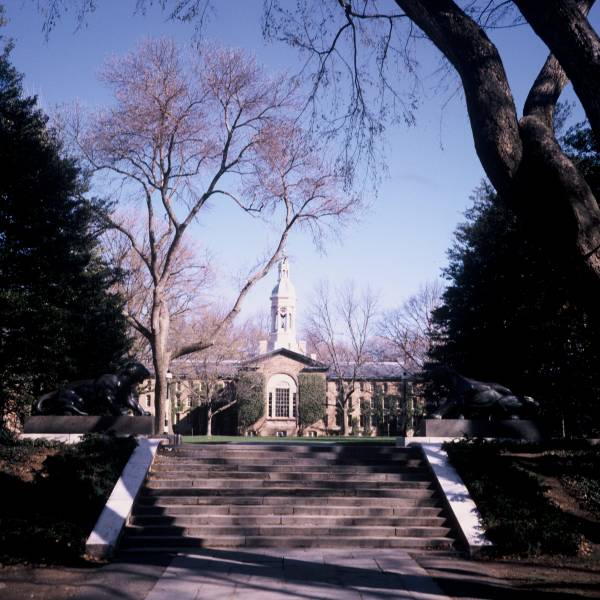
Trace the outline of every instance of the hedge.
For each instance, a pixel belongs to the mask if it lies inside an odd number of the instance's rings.
[[[326,382],[323,375],[308,373],[300,373],[298,377],[299,396],[298,409],[298,416],[300,427],[304,428],[309,426],[324,418],[326,407]]]

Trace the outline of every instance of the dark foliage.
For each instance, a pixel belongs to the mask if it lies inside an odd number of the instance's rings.
[[[65,445],[57,443],[23,442],[0,445],[0,483],[2,491],[0,498],[0,563],[29,562],[63,564],[77,562],[82,558],[86,541],[106,501],[136,444],[135,438],[117,438],[88,435],[78,445]],[[30,481],[22,474],[28,471],[32,456],[40,452],[40,448],[50,450],[41,468]]]
[[[451,461],[457,469],[470,491],[481,513],[488,538],[496,545],[495,552],[500,555],[519,554],[578,554],[588,524],[564,512],[549,500],[537,473],[559,477],[570,476],[590,478],[590,473],[598,484],[598,467],[587,468],[593,465],[598,465],[599,451],[592,448],[581,450],[563,450],[544,456],[535,473],[524,467],[525,461],[520,461],[511,453],[520,452],[544,451],[544,446],[537,447],[481,442],[462,442],[445,445]]]
[[[243,431],[258,421],[264,414],[264,383],[263,376],[257,373],[241,372],[235,383],[235,390],[237,402],[238,420],[238,427]]]
[[[31,397],[50,390],[66,380],[93,378],[112,369],[129,349],[121,299],[108,291],[118,274],[101,260],[98,247],[99,215],[106,208],[101,202],[85,199],[86,178],[75,160],[64,156],[61,143],[54,131],[48,127],[46,117],[36,106],[36,98],[24,97],[20,77],[9,61],[9,47],[0,57],[0,162],[2,169],[0,184],[0,381],[0,421],[9,412],[23,412],[30,405]]]
[[[300,373],[298,377],[298,393],[299,397],[298,412],[298,416],[300,427],[304,428],[309,426],[324,418],[325,414],[326,400],[326,385],[325,378],[321,375],[306,373]]]
[[[532,396],[542,404],[542,414],[549,422],[554,433],[572,435],[597,432],[600,413],[600,382],[596,375],[600,359],[599,312],[590,312],[590,306],[576,285],[577,273],[564,258],[536,241],[489,185],[484,183],[474,195],[472,208],[466,212],[467,221],[458,227],[445,274],[450,283],[443,297],[443,305],[433,314],[438,329],[437,340],[430,354],[434,361],[448,365],[466,376],[485,381],[496,381],[512,389],[516,393]],[[581,126],[568,132],[564,144],[583,165],[591,184],[600,178],[600,161],[589,131]]]

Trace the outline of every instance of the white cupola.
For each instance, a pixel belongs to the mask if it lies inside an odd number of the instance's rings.
[[[305,353],[305,344],[297,342],[296,329],[296,296],[295,289],[290,279],[288,259],[284,257],[279,264],[279,270],[278,281],[271,293],[271,318],[269,336],[267,344],[267,352],[283,348],[298,352]]]

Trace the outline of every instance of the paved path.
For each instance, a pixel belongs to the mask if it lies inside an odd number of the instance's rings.
[[[548,600],[581,599],[580,590],[587,590],[588,597],[599,597],[591,591],[595,580],[587,579],[593,571],[571,566],[567,580],[578,582],[574,594],[559,576],[547,579],[536,570],[530,572],[526,563],[521,570],[513,569],[518,587],[512,587],[511,582],[503,579],[511,563],[476,561],[454,554],[404,552],[397,550],[273,550],[207,550],[181,555],[153,552],[121,553],[115,561],[99,568],[71,567],[32,567],[24,565],[0,568],[0,599],[6,600],[158,600],[165,598],[171,600],[227,598],[264,599],[282,598],[299,600],[349,598],[433,600],[447,600],[448,596],[461,600],[529,600],[533,597]],[[446,595],[440,591],[435,582],[442,586]]]
[[[237,549],[233,550],[210,550],[176,556],[144,600],[220,600],[242,598],[246,600],[306,599],[375,600],[399,599],[414,600],[449,600],[424,570],[405,552],[400,551],[364,549],[343,551],[318,549],[296,550]]]

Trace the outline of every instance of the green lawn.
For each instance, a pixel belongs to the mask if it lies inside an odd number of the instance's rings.
[[[182,436],[183,443],[262,443],[266,442],[319,443],[366,444],[395,444],[396,437],[369,437],[365,438],[359,437],[325,436],[313,438],[311,437],[277,437],[273,436],[257,437],[233,436],[219,436],[215,435],[210,437],[204,436]]]

